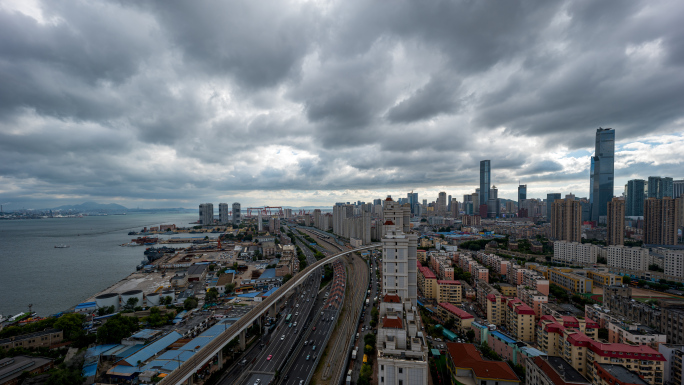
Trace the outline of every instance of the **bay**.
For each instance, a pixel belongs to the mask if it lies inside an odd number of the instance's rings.
[[[55,218],[0,221],[0,314],[10,316],[29,310],[28,305],[33,304],[32,309],[40,315],[45,316],[66,310],[133,273],[144,256],[145,247],[120,247],[138,236],[128,236],[129,231],[140,231],[143,227],[157,226],[161,224],[174,224],[185,227],[197,220],[198,215],[193,213],[167,212],[155,213],[129,213],[125,215],[87,216],[80,218]],[[55,248],[54,245],[69,245],[69,248]]]

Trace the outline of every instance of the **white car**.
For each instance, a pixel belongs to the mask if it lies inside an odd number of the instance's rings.
[[[285,339],[285,335],[282,335],[280,340],[283,341]]]

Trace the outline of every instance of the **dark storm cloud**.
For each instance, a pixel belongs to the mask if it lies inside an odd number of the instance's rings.
[[[496,183],[515,183],[519,177],[536,185],[588,184],[587,163],[576,159],[553,159],[565,150],[591,149],[596,127],[615,127],[619,141],[682,131],[684,32],[680,19],[684,6],[681,2],[495,1],[378,2],[360,1],[270,3],[226,1],[207,3],[173,1],[43,2],[29,15],[15,10],[12,3],[0,8],[0,177],[0,201],[54,202],[55,197],[118,199],[125,203],[161,201],[164,206],[189,205],[221,195],[266,190],[335,190],[476,185],[479,160],[491,159]],[[651,163],[638,154],[615,173],[620,178],[670,173],[676,178],[682,163],[665,161],[676,149],[657,143],[660,161]]]

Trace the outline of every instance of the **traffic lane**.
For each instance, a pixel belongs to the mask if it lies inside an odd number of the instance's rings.
[[[284,383],[289,384],[298,384],[300,380],[306,380],[309,374],[314,368],[315,359],[313,355],[318,355],[322,351],[326,336],[335,323],[330,319],[336,317],[337,310],[325,310],[316,325],[316,330],[309,335],[307,345],[304,345],[292,365],[288,374],[288,380]],[[309,355],[309,360],[305,359]],[[315,345],[316,349],[312,349]]]

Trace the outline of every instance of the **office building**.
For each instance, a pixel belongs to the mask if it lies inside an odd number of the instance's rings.
[[[229,217],[228,212],[229,214],[228,204],[226,203],[219,203],[219,223],[224,224],[228,223],[229,221]]]
[[[673,179],[669,177],[651,176],[648,178],[647,193],[647,198],[653,198],[660,199],[666,197],[674,197],[673,186]]]
[[[642,179],[629,180],[626,186],[625,193],[625,198],[626,202],[625,213],[626,216],[643,216],[643,209],[646,187],[646,181]]]
[[[420,204],[419,205],[419,200],[418,193],[414,193],[412,192],[407,194],[408,202],[410,206],[411,212],[411,214],[417,215],[419,210],[418,208]],[[380,204],[382,203],[377,203]]]
[[[491,160],[482,160],[480,163],[480,177],[479,200],[479,206],[486,205],[490,197],[491,169]]]
[[[522,200],[523,202],[526,198],[527,200],[527,186],[525,185],[519,185],[518,188],[518,206],[520,207]]]
[[[646,199],[644,205],[644,243],[649,245],[653,244],[660,245],[676,245],[678,236],[677,231],[677,207],[675,200],[670,197],[665,197],[661,199],[653,198]]]
[[[239,225],[241,222],[241,207],[240,203],[236,202],[232,204],[232,221],[233,225]],[[286,215],[289,211],[291,218],[291,209],[286,209]]]
[[[610,128],[600,128],[596,130],[595,152],[591,160],[590,194],[591,214],[591,220],[597,223],[602,222],[601,217],[607,216],[607,204],[613,198],[614,184],[614,159],[615,137],[615,131]]]
[[[546,206],[547,208],[546,213],[547,221],[551,223],[551,217],[552,209],[551,207],[553,203],[556,199],[561,199],[561,193],[551,193],[547,194]]]
[[[209,225],[213,224],[213,205],[214,204],[210,203],[199,204],[199,223],[202,225]]]
[[[487,217],[492,218],[499,218],[501,210],[500,209],[500,202],[498,198],[498,189],[494,185],[490,190],[489,195],[489,199],[487,203]]]
[[[606,239],[607,245],[624,245],[625,215],[625,200],[621,198],[614,198],[608,203],[607,212],[607,235]]]
[[[558,199],[553,202],[551,209],[551,213],[552,237],[556,240],[562,240],[574,242],[581,242],[581,227],[582,223],[581,218],[581,206],[579,201],[568,199]]]

